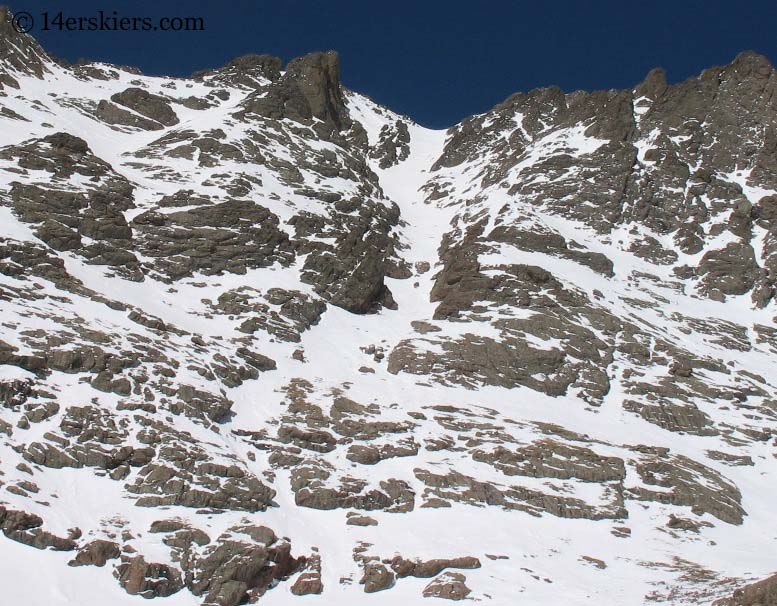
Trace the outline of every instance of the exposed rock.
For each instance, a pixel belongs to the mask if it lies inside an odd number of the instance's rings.
[[[736,590],[731,597],[719,599],[713,602],[713,606],[770,606],[777,603],[777,575],[775,575],[760,581],[746,585]]]
[[[255,596],[259,596],[281,579],[286,578],[298,570],[301,563],[290,555],[290,545],[284,541],[278,541],[274,534],[265,527],[250,527],[233,528],[205,551],[202,558],[198,559],[190,586],[191,592],[198,596],[205,596],[205,603],[212,603],[221,606],[236,606]]]
[[[717,472],[697,462],[680,455],[660,457],[647,456],[635,468],[644,482],[649,486],[658,486],[659,490],[641,487],[630,489],[637,498],[691,507],[693,512],[699,515],[708,513],[729,524],[741,524],[746,513],[741,504],[741,494],[738,488]]]
[[[39,549],[51,549],[57,551],[72,551],[76,549],[77,545],[73,539],[60,537],[42,529],[43,519],[36,515],[22,511],[9,509],[0,503],[0,528],[6,537],[23,544]]]
[[[68,563],[71,566],[82,566],[91,565],[100,567],[105,565],[110,560],[120,558],[121,552],[118,543],[102,539],[97,539],[87,544],[79,550],[75,558]]]
[[[713,298],[722,299],[727,295],[741,295],[751,291],[759,275],[759,270],[752,247],[748,244],[736,243],[730,243],[725,248],[706,253],[701,260],[697,271],[701,278],[701,288]]]
[[[465,584],[466,578],[463,574],[452,572],[446,572],[433,580],[423,589],[423,597],[434,597],[457,601],[467,598],[471,591]]]
[[[0,406],[13,409],[18,407],[25,403],[32,392],[33,380],[6,380],[0,381]]]
[[[418,578],[430,578],[436,576],[446,569],[450,568],[459,569],[476,569],[482,567],[478,558],[468,556],[449,559],[435,559],[426,561],[416,560],[410,560],[397,556],[390,561],[391,567],[399,578],[410,576]]]
[[[346,522],[347,525],[359,526],[361,527],[374,526],[378,525],[378,521],[369,516],[361,515],[349,515]]]
[[[364,586],[364,593],[373,593],[389,589],[394,586],[395,580],[394,573],[379,562],[369,561],[365,563],[363,575],[359,582]]]
[[[145,116],[164,126],[173,126],[179,123],[179,119],[167,100],[163,97],[152,94],[143,89],[133,87],[112,95],[111,100],[118,104],[129,108],[136,112]]]
[[[305,566],[290,589],[293,594],[298,596],[309,595],[317,595],[322,593],[324,588],[321,578],[321,560],[320,555],[314,554],[307,559]]]
[[[262,96],[250,97],[245,103],[245,113],[256,113],[274,119],[288,118],[308,124],[314,118],[321,120],[331,132],[337,132],[350,126],[350,119],[345,109],[339,79],[339,60],[337,54],[333,52],[326,53],[314,53],[292,60],[286,67],[283,76],[275,81],[268,93]]]
[[[156,563],[147,563],[141,555],[130,558],[123,558],[123,562],[117,566],[115,572],[120,584],[128,594],[141,596],[148,599],[159,597],[165,597],[175,594],[183,588],[183,583],[179,572],[169,565]]]
[[[544,477],[563,479],[576,478],[589,482],[623,481],[626,474],[623,460],[613,457],[601,457],[590,449],[561,443],[553,439],[540,440],[529,446],[511,451],[499,445],[491,452],[475,450],[472,457],[477,461],[488,462],[507,475],[522,475],[539,478]]]

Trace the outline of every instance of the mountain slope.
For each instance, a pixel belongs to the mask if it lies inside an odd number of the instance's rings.
[[[672,87],[657,70],[633,90],[565,93],[553,87],[518,95],[445,131],[430,131],[341,86],[336,53],[316,53],[289,62],[254,54],[186,79],[156,78],[107,64],[65,65],[8,26],[8,11],[0,11],[0,297],[3,315],[0,339],[0,524],[7,596],[28,604],[139,603],[142,598],[164,598],[166,604],[294,603],[298,601],[393,604],[429,597],[493,602],[708,604],[774,572],[771,484],[777,474],[774,364],[777,347],[775,319],[775,70],[751,52]]]

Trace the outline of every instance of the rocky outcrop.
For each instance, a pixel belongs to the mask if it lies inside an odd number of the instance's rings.
[[[37,225],[38,236],[55,250],[75,250],[91,264],[114,266],[127,277],[134,280],[143,280],[136,256],[127,249],[132,245],[132,231],[122,213],[133,206],[133,187],[128,180],[114,172],[108,164],[94,155],[84,140],[65,132],[60,132],[17,146],[13,146],[0,149],[0,158],[15,162],[22,169],[47,171],[53,179],[66,179],[76,175],[87,183],[83,188],[64,190],[48,185],[13,183],[10,190],[10,203],[21,220]],[[84,238],[89,238],[90,244],[84,244]]]
[[[29,379],[24,380],[4,380],[0,381],[0,406],[14,409],[24,404],[32,393],[33,381]]]
[[[393,572],[384,565],[378,562],[370,561],[365,563],[363,575],[359,582],[364,586],[364,593],[374,593],[390,589],[395,584],[395,578]]]
[[[204,80],[212,83],[216,82],[223,85],[236,85],[248,87],[254,87],[261,86],[264,80],[275,81],[280,77],[283,61],[277,57],[265,54],[248,54],[233,59],[217,70],[203,70],[192,73],[192,80]]]
[[[190,589],[196,596],[203,596],[205,604],[216,604],[220,606],[237,606],[260,596],[280,580],[287,578],[294,573],[304,564],[304,560],[297,560],[291,556],[289,543],[278,539],[272,531],[265,527],[248,526],[232,528],[212,546],[206,549],[202,557],[195,562]]]
[[[446,572],[433,580],[423,589],[423,597],[432,597],[446,599],[456,601],[466,599],[471,592],[465,583],[467,578],[462,574],[453,572]]]
[[[513,451],[499,445],[492,451],[475,450],[472,457],[477,461],[489,463],[508,476],[521,475],[532,477],[566,479],[575,478],[587,482],[622,482],[626,476],[624,461],[615,457],[603,457],[586,448],[547,439],[538,441],[531,445]]]
[[[136,236],[140,250],[157,261],[153,269],[165,278],[173,280],[191,276],[195,272],[211,275],[227,272],[244,275],[247,270],[259,267],[266,267],[276,262],[288,264],[292,258],[288,235],[280,229],[278,218],[266,208],[245,200],[232,200],[227,202],[198,207],[194,209],[163,214],[153,211],[147,211],[134,218],[132,225],[138,232]]]
[[[764,580],[749,584],[736,590],[731,597],[719,599],[714,602],[712,606],[768,606],[777,603],[777,574]]]
[[[335,52],[330,51],[326,53],[313,53],[293,60],[286,66],[282,75],[260,94],[250,96],[243,104],[244,108],[236,117],[243,117],[251,112],[276,120],[287,118],[307,124],[312,124],[313,119],[321,120],[323,130],[318,131],[325,136],[330,136],[351,126],[351,121],[345,108],[340,82],[339,69],[339,58]]]
[[[636,468],[642,480],[648,486],[629,489],[637,498],[691,507],[691,511],[699,515],[708,513],[729,524],[742,524],[745,512],[741,505],[742,498],[739,489],[720,474],[712,469],[681,455],[668,456],[665,449],[646,455]],[[649,486],[657,486],[655,490]]]
[[[44,521],[40,516],[22,511],[11,509],[0,503],[0,529],[7,538],[38,549],[51,549],[57,551],[74,551],[77,545],[75,541],[68,537],[59,537],[47,531],[42,528]]]
[[[697,272],[701,277],[701,288],[713,299],[722,300],[728,295],[742,295],[752,290],[760,274],[753,250],[750,245],[741,243],[732,243],[721,249],[707,252],[701,260]]]
[[[384,125],[379,134],[379,141],[370,152],[370,156],[378,160],[380,168],[385,169],[404,161],[408,158],[410,151],[410,136],[407,123],[401,120],[397,120],[393,125]]]
[[[476,569],[482,567],[478,558],[468,556],[449,559],[434,559],[426,561],[405,559],[400,556],[391,559],[391,567],[398,578],[402,578],[410,576],[418,578],[429,578],[437,576],[446,569],[450,568],[455,569]]]
[[[131,87],[119,93],[112,95],[111,100],[119,105],[127,107],[136,112],[158,123],[163,126],[173,126],[179,123],[179,119],[170,105],[168,100],[161,96],[152,94],[142,88]]]
[[[120,584],[128,594],[141,596],[148,599],[160,597],[167,597],[176,593],[183,588],[183,583],[179,572],[174,568],[166,564],[146,562],[142,555],[129,558],[125,558],[123,562],[116,567],[115,573]]]
[[[24,33],[19,33],[12,23],[13,14],[7,6],[0,6],[0,53],[0,90],[7,87],[19,89],[19,82],[9,73],[9,69],[41,78],[49,70],[46,65],[51,59],[32,36]]]
[[[86,566],[88,565],[102,567],[110,560],[118,559],[121,554],[119,545],[115,542],[102,539],[97,539],[87,544],[79,550],[75,558],[68,563],[71,566]]]
[[[308,558],[302,571],[289,590],[296,596],[311,595],[317,595],[322,593],[324,589],[321,577],[321,560],[320,555],[314,554]]]

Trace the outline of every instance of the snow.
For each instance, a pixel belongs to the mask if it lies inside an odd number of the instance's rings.
[[[126,318],[136,308],[180,329],[213,339],[212,353],[234,338],[278,360],[278,369],[235,388],[220,387],[234,402],[235,417],[217,434],[180,416],[175,428],[191,433],[215,460],[232,455],[261,478],[266,459],[249,460],[250,447],[231,433],[234,429],[257,430],[284,414],[283,389],[292,377],[307,380],[314,386],[313,401],[324,407],[337,389],[358,402],[379,404],[381,420],[407,421],[407,411],[425,411],[429,418],[418,422],[415,438],[445,435],[430,406],[455,406],[488,420],[526,444],[542,437],[535,423],[553,423],[590,438],[590,447],[604,455],[636,457],[622,445],[652,444],[701,461],[731,479],[742,491],[747,516],[741,528],[727,525],[706,514],[702,519],[715,523],[697,537],[678,542],[662,529],[673,507],[627,500],[628,520],[575,520],[454,503],[450,509],[419,509],[407,514],[370,512],[380,523],[374,527],[345,526],[346,510],[322,511],[295,506],[287,471],[279,470],[273,484],[279,506],[262,513],[229,512],[205,517],[181,507],[160,510],[135,507],[121,484],[86,469],[65,469],[45,474],[51,506],[3,492],[3,501],[44,517],[48,531],[63,534],[75,526],[112,532],[133,529],[135,547],[154,561],[169,562],[169,549],[147,531],[153,520],[177,516],[193,521],[213,537],[246,518],[291,538],[295,555],[317,547],[322,555],[324,596],[301,599],[291,595],[285,582],[262,598],[261,604],[331,603],[393,605],[417,602],[427,579],[400,579],[393,590],[365,596],[352,550],[358,541],[369,542],[369,555],[429,558],[474,555],[484,566],[465,573],[475,599],[492,604],[639,605],[656,584],[676,582],[676,573],[640,563],[669,561],[677,555],[728,576],[766,576],[775,564],[763,555],[774,552],[773,500],[767,489],[777,481],[777,464],[769,442],[725,447],[725,451],[751,455],[758,463],[752,467],[731,467],[705,457],[717,439],[672,433],[623,410],[627,394],[622,373],[631,363],[617,354],[609,369],[611,389],[599,409],[586,408],[572,393],[556,398],[522,387],[509,390],[485,386],[474,390],[421,383],[429,378],[391,373],[360,350],[373,343],[388,351],[407,338],[430,351],[439,351],[442,342],[470,335],[499,339],[500,333],[490,321],[459,323],[432,320],[436,306],[430,299],[444,234],[462,234],[469,222],[486,216],[488,231],[500,220],[525,220],[527,227],[556,233],[612,258],[617,279],[608,278],[570,260],[502,244],[478,257],[484,271],[496,276],[500,265],[519,263],[544,267],[570,289],[587,294],[602,293],[602,305],[622,317],[637,316],[652,336],[768,377],[773,373],[773,359],[762,346],[742,353],[714,344],[710,336],[671,320],[673,314],[731,322],[751,329],[755,324],[774,325],[772,310],[754,310],[746,296],[718,303],[674,289],[673,266],[657,267],[628,252],[631,226],[622,226],[606,237],[583,225],[509,197],[501,184],[480,191],[481,164],[432,171],[446,144],[447,132],[426,129],[407,120],[411,141],[410,157],[387,170],[371,164],[388,201],[398,204],[404,224],[397,229],[407,263],[429,262],[431,270],[404,280],[386,279],[399,308],[361,317],[330,306],[319,322],[302,337],[307,364],[290,357],[299,344],[281,343],[261,331],[250,337],[237,331],[237,318],[210,317],[207,303],[226,291],[247,285],[261,292],[275,286],[314,294],[300,279],[302,258],[295,265],[251,270],[244,275],[198,276],[168,284],[149,279],[140,284],[121,279],[71,253],[61,254],[68,272],[89,288],[130,307],[121,312],[84,297],[66,294],[40,279],[40,293],[59,299],[3,305],[3,340],[28,352],[12,327],[67,335],[56,316],[80,319],[112,336],[105,349],[113,353],[132,345],[127,336],[154,334]],[[137,208],[127,211],[128,220],[183,186],[158,170],[139,169],[132,156],[164,135],[189,129],[200,132],[222,127],[230,142],[249,136],[249,126],[226,123],[249,92],[231,87],[229,100],[203,113],[175,105],[181,124],[158,132],[112,130],[59,98],[76,98],[92,104],[139,81],[151,92],[177,97],[203,96],[212,90],[203,84],[148,77],[120,72],[117,80],[81,82],[55,65],[44,80],[19,76],[23,86],[1,102],[32,121],[27,123],[1,118],[5,146],[63,130],[85,138],[91,149],[136,185]],[[72,554],[46,553],[3,539],[0,579],[7,603],[46,606],[148,603],[123,592],[107,569],[67,567]],[[426,488],[412,473],[414,467],[442,473],[452,470],[503,486],[523,486],[552,494],[570,494],[596,505],[609,500],[601,484],[507,476],[458,452],[421,450],[412,460],[388,459],[369,469],[369,482],[401,477],[414,488],[419,503]],[[204,185],[218,173],[244,173],[263,182],[252,198],[277,214],[283,226],[300,210],[325,215],[325,204],[290,191],[267,167],[229,161],[207,170],[192,161],[161,156],[146,161],[153,169],[160,160],[198,195],[225,198],[218,185]],[[557,154],[589,155],[608,141],[586,136],[584,124],[540,134],[503,181],[515,184],[533,164]],[[357,94],[347,93],[349,111],[365,127],[370,144],[376,144],[381,129],[401,118]],[[96,393],[76,375],[55,372],[50,382],[62,407],[87,404]],[[169,334],[167,345],[180,353],[180,379],[204,387],[207,382],[185,366],[191,360],[206,364],[192,348],[190,335]],[[19,221],[7,206],[0,206],[0,234],[12,240],[38,242],[29,226]],[[28,477],[16,467],[23,457],[3,442],[0,451],[8,484]],[[715,403],[704,410],[719,422],[746,424],[747,415]],[[728,175],[752,202],[772,193],[748,184],[748,170]],[[58,428],[56,418],[32,426],[24,439],[31,442]],[[529,317],[524,310],[489,307],[488,319]],[[167,606],[189,606],[202,602],[184,591],[162,601]],[[421,338],[411,324],[418,319],[435,323],[443,330]],[[355,468],[339,448],[326,459],[341,471]],[[16,367],[2,365],[0,381],[34,376]],[[355,195],[358,184],[336,178],[326,182],[336,190]],[[526,335],[530,345],[549,350],[561,341]],[[450,196],[427,200],[428,184],[444,185]],[[666,300],[666,304],[637,310],[628,299]],[[637,142],[639,163],[656,136],[656,131]],[[21,176],[0,169],[0,192]],[[21,288],[30,284],[0,274],[0,287]],[[643,369],[645,383],[660,381],[664,368]],[[610,528],[626,525],[633,530],[630,540],[613,536]],[[293,154],[276,145],[265,152],[292,162]],[[602,571],[580,560],[584,556],[603,559],[609,567]],[[715,383],[735,387],[734,379],[716,372]],[[732,237],[725,232],[707,245],[723,247]],[[630,467],[626,487],[643,484]],[[102,406],[115,406],[118,397],[100,394]],[[17,423],[23,412],[9,410],[3,417]],[[302,144],[301,136],[288,131],[289,146]],[[67,186],[87,189],[90,183],[74,178]],[[698,261],[698,256],[680,255],[677,265]],[[648,111],[642,99],[635,101],[636,116]],[[30,172],[26,180],[44,180],[47,173]],[[528,139],[520,114],[514,126]],[[333,150],[331,143],[314,143],[316,150]],[[363,365],[375,366],[374,374],[358,373]],[[490,560],[486,554],[506,555],[508,559]],[[672,239],[652,234],[671,248]],[[45,100],[46,107],[32,105],[31,99]],[[305,184],[317,178],[303,171]],[[348,574],[352,584],[339,583]]]

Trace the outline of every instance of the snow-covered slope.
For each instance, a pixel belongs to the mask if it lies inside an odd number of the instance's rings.
[[[465,599],[495,604],[708,604],[776,570],[773,486],[777,478],[775,277],[777,273],[777,173],[775,169],[777,74],[764,58],[749,53],[673,87],[655,70],[634,90],[567,94],[552,88],[519,95],[446,131],[430,131],[340,86],[336,54],[318,53],[289,62],[254,54],[188,79],[155,78],[106,64],[67,66],[50,58],[30,37],[16,34],[0,10],[0,510],[3,600],[30,605],[137,604],[150,597],[168,604],[397,604]]]

